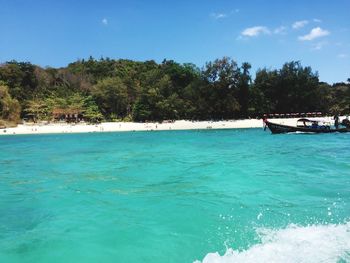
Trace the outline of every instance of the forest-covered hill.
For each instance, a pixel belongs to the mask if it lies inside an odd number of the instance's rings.
[[[76,61],[63,68],[43,68],[27,62],[10,61],[0,65],[0,119],[12,122],[18,122],[23,118],[30,118],[36,120],[52,120],[55,110],[65,113],[78,113],[91,122],[106,120],[111,121],[119,120],[130,121],[156,121],[181,119],[204,120],[234,119],[260,116],[266,113],[315,112],[346,114],[350,113],[350,84],[342,82],[332,85],[319,81],[318,74],[309,67],[304,67],[298,62],[285,63],[281,69],[271,70],[265,68],[258,70],[254,78],[250,72],[251,66],[248,62],[239,65],[232,59],[225,57],[208,63],[201,69],[190,63],[181,64],[171,60],[165,60],[160,64],[153,61],[142,62],[129,60],[102,58],[98,60],[91,57],[89,59]]]

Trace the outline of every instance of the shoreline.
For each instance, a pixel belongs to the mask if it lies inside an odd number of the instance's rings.
[[[263,128],[263,123],[262,119],[245,119],[241,120],[211,121],[194,121],[180,120],[169,123],[161,123],[153,122],[147,123],[125,122],[105,122],[98,124],[76,123],[72,124],[66,123],[38,124],[22,124],[12,128],[0,129],[0,135],[9,135],[50,134],[83,133],[112,132],[148,131],[186,130],[197,130],[220,129],[234,129],[257,128]],[[272,119],[277,123],[289,125],[294,125],[299,118],[279,119]],[[332,117],[319,117],[316,119],[320,119],[328,121],[332,121]]]

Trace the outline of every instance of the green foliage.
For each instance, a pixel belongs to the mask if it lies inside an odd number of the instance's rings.
[[[242,117],[246,118],[248,116],[249,98],[251,97],[250,93],[251,77],[249,71],[251,67],[252,66],[248,63],[243,63],[241,69],[240,75],[238,79],[238,101],[241,107],[240,112]]]
[[[95,99],[97,104],[103,113],[108,119],[112,119],[112,116],[119,118],[125,117],[127,113],[128,97],[127,91],[127,87],[119,77],[107,77],[107,78],[100,80],[97,84],[93,86],[92,95]]]
[[[45,103],[45,101],[37,99],[34,99],[27,101],[26,109],[25,107],[24,111],[26,112],[26,116],[33,119],[34,123],[35,122],[38,120],[46,120],[48,115],[49,115],[49,107],[47,103]]]
[[[237,95],[238,89],[238,84],[240,76],[240,72],[236,62],[232,60],[227,57],[223,57],[225,58],[214,60],[216,61],[207,63],[205,68],[203,72],[203,76],[205,80],[206,84],[206,88],[203,99],[209,99],[209,104],[208,106],[210,110],[208,113],[211,118],[218,119],[231,119],[239,116],[239,110],[241,106],[239,104]]]
[[[152,110],[149,106],[148,103],[146,96],[141,96],[141,98],[135,102],[133,109],[133,120],[140,122],[140,121],[142,122],[146,120],[151,120]]]
[[[313,73],[311,67],[302,67],[300,62],[291,62],[283,65],[282,70],[272,70],[262,69],[257,72],[255,81],[253,87],[253,99],[252,103],[255,107],[256,113],[261,112],[271,113],[273,112],[282,113],[319,111],[328,112],[329,106],[329,94],[331,90],[330,86],[325,85],[319,82],[317,73]]]
[[[100,111],[97,105],[93,99],[92,96],[87,96],[89,97],[84,98],[83,105],[82,105],[84,110],[83,111],[84,118],[93,123],[97,123],[101,121],[103,118],[103,116]]]
[[[264,113],[280,113],[318,111],[343,114],[350,112],[350,83],[339,83],[332,85],[320,82],[316,73],[309,67],[304,67],[298,62],[291,61],[278,70],[261,69],[257,71],[254,82],[250,73],[251,65],[245,62],[239,67],[235,61],[226,57],[209,62],[201,70],[191,63],[181,64],[171,60],[165,60],[159,64],[152,60],[143,62],[127,60],[115,60],[108,58],[95,59],[91,57],[86,60],[82,59],[70,64],[64,68],[41,68],[30,63],[11,61],[0,66],[0,110],[1,118],[18,120],[20,116],[40,120],[52,120],[54,109],[63,109],[68,112],[80,112],[87,121],[96,122],[104,120],[145,121],[160,121],[168,119],[195,119],[199,120],[244,118],[260,116]]]
[[[330,97],[334,99],[333,100],[329,111],[333,114],[349,114],[350,110],[350,86],[349,84],[347,85],[343,83],[338,83],[340,84],[336,84],[332,89],[332,94],[334,95]]]
[[[13,99],[9,93],[8,87],[1,82],[0,83],[0,119],[7,120],[13,122],[18,122],[20,118],[21,107],[17,99]]]

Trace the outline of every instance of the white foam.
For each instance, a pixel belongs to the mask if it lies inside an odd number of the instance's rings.
[[[344,224],[314,225],[306,227],[291,225],[284,229],[275,230],[263,228],[256,231],[261,238],[261,243],[255,245],[244,251],[236,251],[230,248],[226,252],[222,257],[218,253],[208,253],[203,259],[202,263],[216,263],[263,262],[282,262],[286,263],[291,262],[296,262],[301,263],[306,262],[310,263],[317,262],[337,262],[341,260],[341,262],[350,262],[350,222]],[[201,261],[194,261],[198,263]]]

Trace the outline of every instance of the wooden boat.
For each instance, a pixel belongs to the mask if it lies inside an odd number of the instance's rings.
[[[340,133],[346,132],[350,132],[350,126],[348,122],[342,123],[343,127],[338,128],[332,127],[329,123],[317,121],[318,120],[311,120],[303,118],[304,119],[299,119],[297,122],[297,126],[292,126],[275,123],[271,122],[267,120],[264,120],[265,125],[268,127],[273,134],[288,133],[293,133],[297,132],[306,133],[327,133],[342,132]]]

